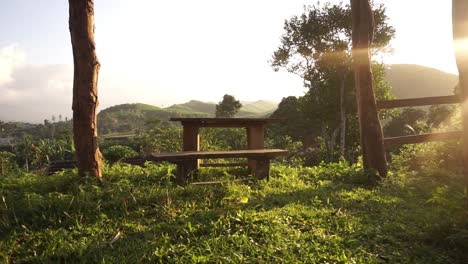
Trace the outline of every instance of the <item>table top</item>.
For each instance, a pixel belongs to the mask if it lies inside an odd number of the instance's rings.
[[[170,121],[178,121],[182,122],[182,125],[194,125],[202,127],[241,127],[253,125],[263,125],[268,124],[274,122],[284,121],[284,119],[274,118],[170,118]]]
[[[223,158],[273,158],[284,155],[288,154],[288,150],[280,149],[255,149],[251,150],[244,150],[222,151],[186,151],[174,153],[158,153],[150,154],[147,158],[153,161],[170,161],[181,160],[194,159]]]

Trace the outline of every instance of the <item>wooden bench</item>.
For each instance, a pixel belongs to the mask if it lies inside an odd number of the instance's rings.
[[[51,175],[57,172],[61,171],[65,169],[73,169],[77,167],[77,163],[76,160],[59,160],[55,161],[50,161],[48,166],[46,169],[45,174],[47,175]]]
[[[243,158],[245,158],[256,161],[256,165],[250,173],[258,179],[269,179],[269,172],[270,160],[279,156],[286,155],[289,151],[281,149],[256,149],[254,150],[215,151],[186,151],[174,153],[162,153],[152,154],[145,157],[136,157],[124,159],[120,161],[126,163],[133,165],[143,166],[147,161],[156,162],[169,162],[177,165],[176,176],[176,182],[179,184],[186,184],[189,176],[192,174],[196,174],[198,168],[195,165],[194,161],[201,159]],[[69,169],[76,168],[76,160],[64,160],[62,161],[51,161],[46,171],[47,176],[64,169]],[[246,165],[248,163],[232,163],[237,166]],[[226,164],[217,164],[216,167],[224,166]],[[228,166],[232,166],[232,164],[228,164]]]
[[[253,150],[245,150],[223,151],[186,151],[175,153],[164,153],[152,154],[142,158],[130,158],[122,160],[122,162],[138,165],[143,165],[145,161],[158,162],[166,161],[177,165],[176,178],[176,182],[179,184],[183,184],[187,183],[188,177],[192,174],[196,174],[197,168],[194,162],[199,159],[209,159],[232,158],[245,158],[256,161],[256,165],[251,173],[258,179],[269,179],[269,170],[270,160],[279,156],[286,155],[289,151],[281,149],[257,149]]]

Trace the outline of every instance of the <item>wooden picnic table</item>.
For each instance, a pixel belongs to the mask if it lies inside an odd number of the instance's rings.
[[[178,121],[182,123],[183,129],[183,151],[172,153],[154,153],[141,157],[134,157],[123,159],[122,162],[143,166],[147,161],[156,162],[168,161],[177,165],[176,176],[176,182],[179,184],[186,184],[190,175],[195,178],[199,167],[199,159],[218,159],[247,158],[249,169],[252,175],[259,179],[269,179],[269,172],[270,160],[276,157],[286,155],[289,151],[282,149],[264,149],[264,132],[265,126],[273,122],[284,120],[282,119],[260,118],[171,118],[170,121]],[[247,138],[247,150],[213,151],[200,151],[199,146],[200,144],[199,129],[203,127],[225,127],[229,128],[242,127],[246,128]],[[52,174],[55,172],[65,168],[73,168],[77,161],[57,161],[51,163],[48,169],[48,174]],[[245,166],[245,163],[216,163],[203,165],[230,166]]]
[[[203,127],[233,128],[237,127],[242,128],[246,128],[247,138],[247,150],[264,149],[264,132],[266,125],[270,124],[274,122],[282,121],[282,119],[266,118],[170,118],[170,121],[180,121],[183,127],[183,151],[200,151],[200,144],[199,129]],[[254,170],[257,162],[253,160],[249,160],[249,169]],[[199,165],[198,159],[194,165],[197,169]]]
[[[199,129],[203,127],[216,127],[220,128],[222,127],[229,128],[242,127],[246,128],[247,136],[247,149],[264,149],[264,130],[266,125],[275,122],[280,121],[283,119],[261,118],[170,118],[170,121],[180,121],[183,127],[183,151],[199,151]]]

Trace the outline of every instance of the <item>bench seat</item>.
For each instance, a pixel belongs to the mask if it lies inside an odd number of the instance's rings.
[[[177,165],[176,178],[176,182],[179,184],[186,184],[189,175],[196,173],[198,166],[197,159],[246,158],[257,161],[256,162],[255,166],[251,167],[251,173],[258,179],[269,179],[269,170],[270,160],[279,156],[286,155],[289,151],[281,149],[256,149],[254,150],[213,151],[187,151],[172,153],[157,153],[148,155],[144,157],[134,157],[121,160],[121,162],[130,164],[143,166],[146,161],[157,162],[170,162]],[[52,161],[47,169],[47,174],[49,175],[61,170],[76,167],[76,161],[72,160],[67,160],[65,161]],[[232,163],[238,166],[246,163]],[[224,164],[213,164],[216,166],[221,166]]]
[[[47,175],[51,175],[57,172],[61,171],[65,169],[73,169],[77,167],[77,163],[76,160],[58,160],[56,161],[51,161],[45,171],[46,176]]]
[[[177,165],[176,178],[176,182],[180,184],[185,184],[187,180],[187,176],[195,173],[198,168],[198,159],[234,158],[246,158],[257,161],[256,162],[255,166],[251,167],[251,173],[258,179],[269,179],[269,170],[270,160],[279,156],[286,155],[289,151],[281,149],[257,149],[253,150],[244,150],[222,151],[187,151],[172,153],[157,153],[148,155],[142,158],[128,158],[121,161],[123,162],[135,165],[143,165],[146,161],[157,162],[164,162],[164,161],[173,163]]]
[[[229,158],[247,158],[256,161],[255,166],[251,167],[251,173],[258,179],[269,179],[269,172],[270,160],[279,156],[286,155],[289,151],[281,149],[257,149],[253,150],[244,150],[222,151],[186,151],[174,153],[162,153],[152,154],[145,157],[146,160],[154,162],[168,161],[177,165],[176,178],[176,182],[179,184],[185,184],[189,175],[196,174],[198,167],[198,159]]]
[[[263,159],[271,159],[281,155],[285,155],[289,152],[287,150],[279,149],[257,149],[253,150],[243,150],[221,151],[187,151],[172,153],[163,153],[151,154],[146,157],[149,160],[157,162],[160,161],[171,161],[200,159],[221,158],[240,158]]]

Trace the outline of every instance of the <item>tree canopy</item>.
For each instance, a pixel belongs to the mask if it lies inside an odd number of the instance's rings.
[[[241,101],[236,100],[234,96],[226,94],[223,96],[223,100],[219,102],[216,106],[216,110],[215,115],[217,117],[225,117],[229,118],[234,117],[235,114],[239,111],[242,106],[243,105],[239,102]]]
[[[350,5],[339,4],[318,4],[304,8],[303,14],[291,18],[285,21],[281,44],[272,56],[271,65],[275,71],[284,69],[301,77],[307,90],[302,102],[301,110],[311,126],[315,127],[315,133],[321,137],[326,143],[330,158],[334,157],[335,144],[340,133],[340,155],[344,157],[345,145],[354,146],[357,139],[357,131],[350,131],[351,120],[356,121],[356,106],[354,80],[351,52],[352,44],[352,22]],[[384,5],[375,5],[374,10],[375,27],[373,53],[385,52],[388,48],[389,41],[393,38],[395,31],[388,23]],[[384,80],[384,65],[374,62],[373,69],[375,71],[376,95],[382,99],[390,97],[390,86]]]

